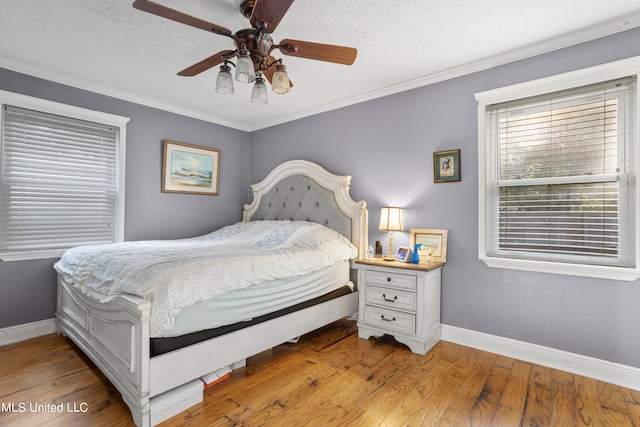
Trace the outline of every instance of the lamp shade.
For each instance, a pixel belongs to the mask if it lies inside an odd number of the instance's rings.
[[[381,231],[404,231],[402,216],[402,208],[398,207],[382,207],[381,209],[379,229]]]

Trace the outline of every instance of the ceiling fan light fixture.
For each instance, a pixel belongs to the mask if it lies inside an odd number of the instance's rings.
[[[225,64],[221,66],[216,81],[215,89],[217,93],[225,95],[234,93],[234,89],[233,78],[231,72],[231,67]]]
[[[236,80],[242,82],[247,83],[251,83],[256,80],[254,64],[249,53],[247,49],[243,46],[239,52],[237,57],[235,77]]]
[[[272,91],[277,94],[284,94],[289,92],[291,85],[286,70],[286,66],[282,64],[276,64],[275,71],[272,77]]]
[[[267,89],[264,78],[262,76],[258,76],[255,80],[255,83],[252,90],[251,97],[251,102],[258,104],[267,104],[268,100],[268,96]]]
[[[275,48],[285,55],[352,66],[357,56],[357,49],[348,47],[296,40],[284,39],[275,44],[270,34],[274,32],[294,0],[241,0],[240,11],[250,21],[251,27],[239,30],[235,34],[229,29],[173,9],[151,0],[135,0],[133,7],[147,13],[233,39],[235,50],[223,50],[190,66],[177,73],[181,76],[192,77],[223,63],[216,81],[216,92],[220,94],[234,94],[233,79],[247,83],[255,83],[252,93],[252,102],[267,104],[267,93],[262,72],[265,72],[275,94],[288,93],[293,85],[289,79],[281,59],[277,60],[270,55]],[[233,78],[229,79],[230,71],[230,64],[236,68]],[[235,64],[228,60],[234,57],[238,58]]]

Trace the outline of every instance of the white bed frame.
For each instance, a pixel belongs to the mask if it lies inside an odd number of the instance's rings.
[[[124,401],[129,407],[136,425],[145,427],[155,425],[202,401],[204,383],[200,378],[210,373],[228,371],[244,365],[246,358],[356,312],[358,308],[358,293],[354,292],[327,302],[152,358],[150,352],[149,319],[151,304],[148,300],[133,296],[120,296],[107,303],[100,303],[90,299],[59,277],[58,286],[57,328],[59,332],[71,338],[86,355],[90,358],[121,393]],[[278,166],[261,182],[252,186],[254,198],[251,204],[244,206],[243,220],[247,221],[258,208],[263,195],[285,178],[294,175],[303,175],[311,178],[322,187],[334,193],[337,206],[352,220],[351,240],[359,248],[359,258],[366,251],[368,218],[365,201],[356,202],[349,196],[350,176],[335,176],[314,163],[304,161],[289,161]]]

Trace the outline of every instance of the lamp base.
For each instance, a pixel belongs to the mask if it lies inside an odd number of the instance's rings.
[[[387,255],[383,257],[383,260],[386,261],[394,261],[396,257]]]

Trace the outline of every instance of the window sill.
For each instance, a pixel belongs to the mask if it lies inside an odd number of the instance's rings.
[[[510,269],[526,271],[541,272],[586,277],[599,278],[626,281],[633,281],[640,278],[640,270],[636,268],[627,268],[574,264],[511,259],[482,256],[478,257],[489,267]]]
[[[49,259],[60,258],[67,249],[53,249],[49,250],[27,251],[9,252],[0,253],[0,260],[7,262],[8,261],[21,261],[43,259]]]

